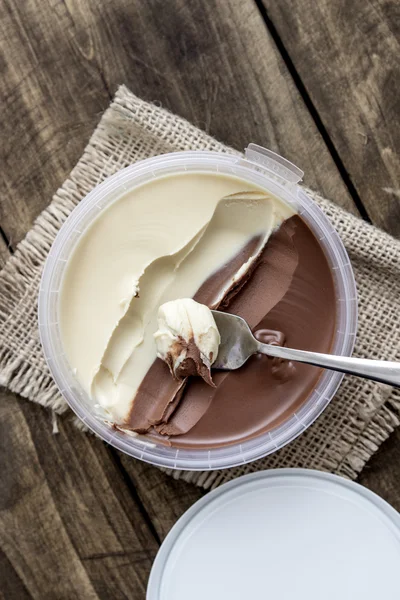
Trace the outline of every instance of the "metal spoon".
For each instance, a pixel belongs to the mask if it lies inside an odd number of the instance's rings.
[[[261,343],[253,335],[246,321],[238,316],[217,311],[212,312],[221,337],[221,343],[216,361],[212,365],[212,369],[232,370],[240,368],[254,353],[261,353],[270,356],[304,363],[366,378],[395,386],[400,388],[400,363],[396,362],[339,356],[294,349]]]

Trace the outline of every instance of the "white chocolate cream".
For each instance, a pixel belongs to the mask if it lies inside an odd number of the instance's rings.
[[[167,362],[173,375],[179,379],[179,371],[187,358],[190,345],[194,345],[198,351],[197,362],[202,363],[196,367],[195,373],[201,374],[201,368],[205,368],[209,375],[211,366],[217,357],[221,338],[211,310],[206,306],[189,298],[171,300],[160,306],[157,317],[158,329],[154,335],[157,349],[157,356]]]
[[[156,357],[157,350],[153,335],[157,329],[157,312],[160,304],[180,298],[190,298],[211,275],[236,256],[245,245],[257,235],[261,240],[252,257],[239,270],[231,283],[240,278],[256,258],[272,232],[295,211],[275,197],[239,178],[215,173],[184,173],[161,177],[128,192],[100,214],[82,235],[68,262],[60,293],[60,327],[66,355],[80,382],[93,401],[103,406],[110,420],[121,424],[127,416],[140,384]],[[221,290],[222,298],[227,290]]]

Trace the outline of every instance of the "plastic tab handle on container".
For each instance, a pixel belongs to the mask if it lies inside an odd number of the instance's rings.
[[[267,170],[274,175],[291,184],[296,184],[300,182],[304,176],[304,172],[292,163],[272,151],[251,142],[245,150],[245,156],[248,161],[258,166]]]

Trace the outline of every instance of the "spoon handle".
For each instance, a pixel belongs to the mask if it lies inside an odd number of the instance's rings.
[[[338,356],[301,350],[259,343],[258,342],[257,351],[266,355],[304,363],[370,379],[395,386],[400,388],[400,363],[380,360]]]

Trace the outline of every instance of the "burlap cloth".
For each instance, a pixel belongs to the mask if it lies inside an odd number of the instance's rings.
[[[53,381],[42,354],[37,327],[37,298],[43,264],[56,234],[74,207],[93,187],[118,170],[136,161],[166,152],[197,149],[234,152],[182,119],[136,97],[122,86],[111,105],[102,118],[79,162],[10,259],[0,274],[0,383],[11,390],[60,414],[68,410]],[[174,477],[191,481],[206,488],[215,486],[244,473],[272,467],[305,467],[334,472],[350,478],[355,478],[369,458],[400,422],[400,390],[358,378],[346,377],[330,405],[314,424],[294,442],[272,455],[251,464],[215,472],[172,472]],[[338,206],[308,190],[330,219],[343,240],[353,265],[359,294],[359,325],[355,351],[356,356],[400,360],[400,242],[342,210]]]

